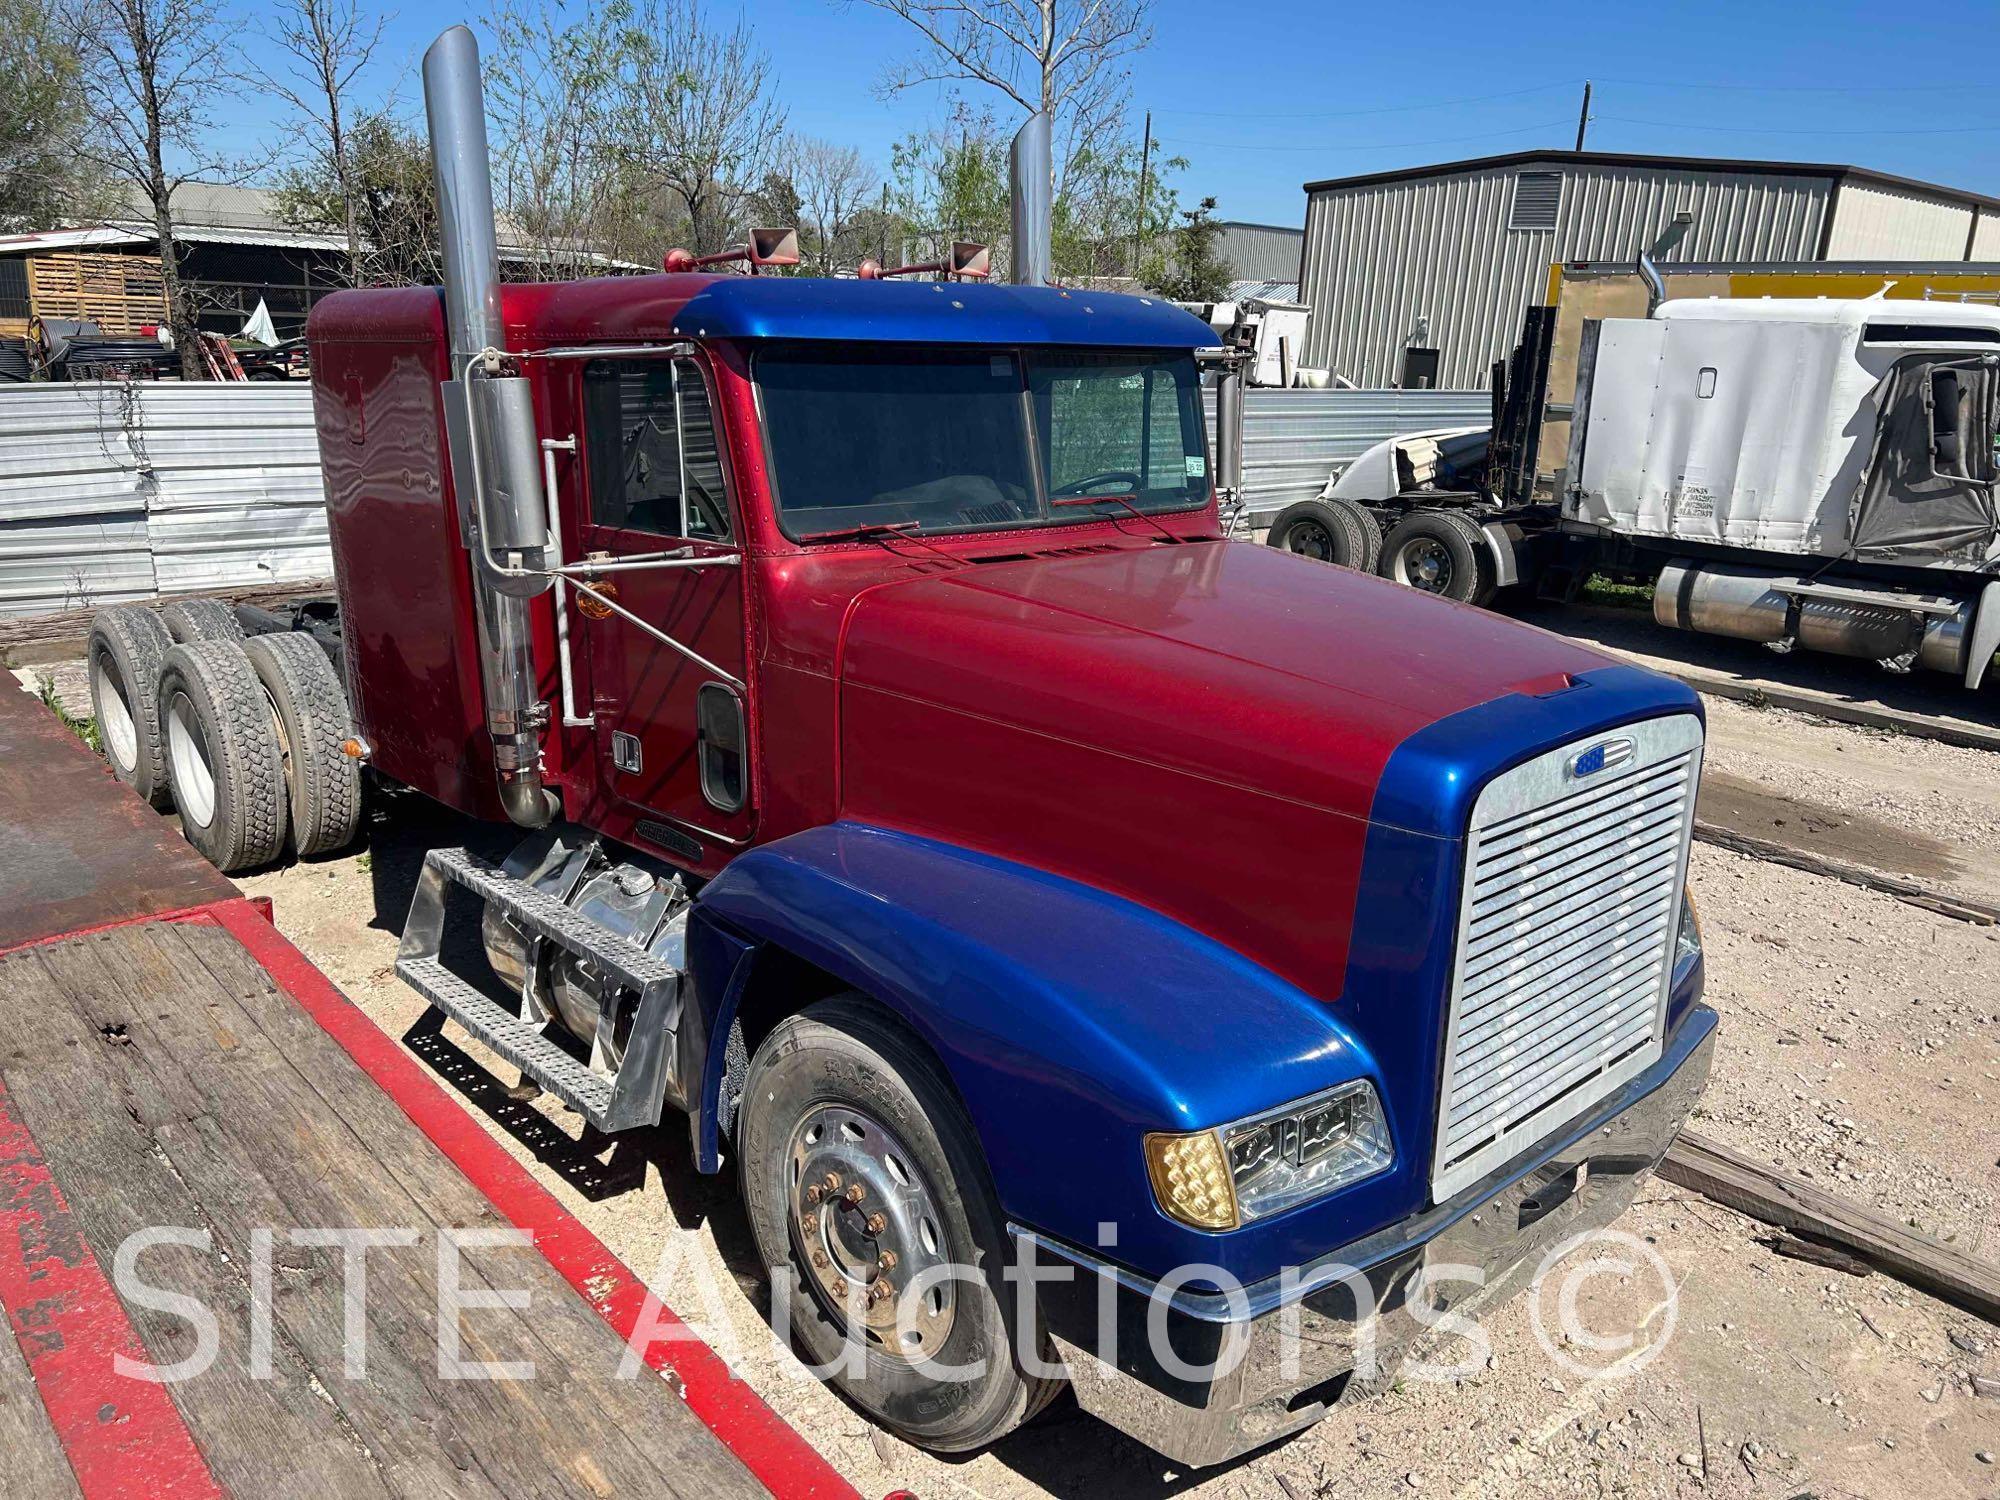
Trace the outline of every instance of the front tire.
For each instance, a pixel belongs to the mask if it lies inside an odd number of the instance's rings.
[[[1015,1296],[1002,1279],[1007,1240],[976,1137],[954,1093],[921,1047],[863,997],[849,992],[781,1021],[758,1048],[746,1076],[737,1133],[742,1191],[758,1249],[802,1353],[874,1422],[915,1445],[949,1453],[982,1447],[1038,1413],[1064,1382],[1028,1375],[1017,1364]],[[975,1366],[977,1374],[944,1380],[938,1371]]]

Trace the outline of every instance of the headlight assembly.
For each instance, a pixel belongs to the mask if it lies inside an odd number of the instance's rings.
[[[1202,1229],[1228,1229],[1281,1211],[1381,1171],[1392,1163],[1393,1153],[1380,1102],[1372,1085],[1363,1079],[1271,1112],[1209,1131],[1182,1134],[1152,1133],[1145,1136],[1145,1153],[1152,1183],[1161,1208],[1177,1219]]]

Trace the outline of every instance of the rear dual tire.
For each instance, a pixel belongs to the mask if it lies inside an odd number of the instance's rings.
[[[241,646],[267,698],[278,739],[286,801],[294,846],[300,857],[332,852],[352,842],[358,831],[362,794],[359,765],[342,747],[352,734],[351,717],[344,690],[323,649],[309,634],[293,632],[258,635]]]
[[[141,798],[161,810],[172,806],[156,687],[162,661],[175,644],[166,628],[151,611],[139,606],[120,606],[100,612],[93,621],[86,658],[93,709],[106,757],[117,779],[132,787]]]
[[[161,663],[157,692],[158,711],[164,737],[169,781],[187,841],[226,874],[270,863],[284,850],[287,821],[283,759],[270,705],[242,645],[229,641],[193,641],[171,647]]]
[[[1374,519],[1366,509],[1345,498],[1301,501],[1283,510],[1274,520],[1265,540],[1270,546],[1359,571],[1374,571],[1381,550],[1383,537]]]
[[[1436,509],[1411,510],[1383,539],[1378,571],[1386,578],[1409,587],[1476,606],[1485,606],[1496,592],[1497,570],[1482,526],[1455,512]]]

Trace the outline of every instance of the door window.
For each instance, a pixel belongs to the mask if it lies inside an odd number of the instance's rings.
[[[584,370],[584,405],[591,520],[600,527],[723,542],[732,536],[719,442],[708,391],[699,365],[690,359],[593,360]]]

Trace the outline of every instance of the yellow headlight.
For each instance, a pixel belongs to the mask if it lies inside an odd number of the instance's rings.
[[[1239,1212],[1227,1160],[1215,1131],[1190,1134],[1148,1133],[1143,1140],[1149,1173],[1157,1199],[1165,1212],[1195,1227],[1205,1229],[1231,1229],[1239,1223]]]

